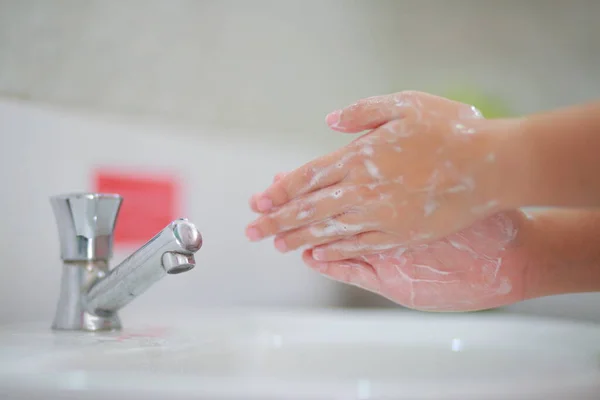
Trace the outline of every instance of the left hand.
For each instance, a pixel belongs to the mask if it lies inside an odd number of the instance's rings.
[[[434,242],[409,248],[399,247],[374,254],[336,261],[317,261],[314,257],[314,249],[306,249],[302,255],[304,263],[317,272],[334,280],[370,291],[401,305],[415,310],[440,312],[455,311],[476,311],[508,305],[530,298],[543,296],[537,285],[542,268],[536,271],[540,258],[535,255],[536,247],[544,248],[545,244],[536,244],[539,238],[532,234],[535,222],[519,211],[511,211],[497,214],[475,223],[466,229]],[[278,182],[285,174],[278,174],[273,181]],[[530,261],[536,259],[536,264]]]
[[[321,262],[352,258],[402,246],[410,246],[438,240],[502,209],[501,192],[494,179],[495,137],[487,132],[489,124],[474,107],[432,95],[416,92],[402,92],[397,94],[366,99],[328,116],[328,123],[334,129],[348,133],[372,130],[341,149],[312,161],[282,177],[263,192],[254,196],[251,201],[252,209],[264,214],[247,227],[247,236],[253,241],[275,236],[275,247],[284,252],[305,246],[314,247],[313,257]]]
[[[531,232],[533,224],[519,211],[512,211],[497,214],[475,223],[468,228],[435,242],[410,248],[398,248],[371,255],[339,261],[321,262],[314,259],[311,249],[305,250],[302,255],[304,263],[319,273],[340,282],[359,287],[384,297],[396,303],[415,310],[443,312],[476,311],[508,305],[536,296],[536,277],[539,258],[532,262],[531,250],[532,246]]]

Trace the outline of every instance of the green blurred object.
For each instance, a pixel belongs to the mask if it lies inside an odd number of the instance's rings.
[[[473,88],[456,88],[444,92],[441,96],[457,101],[475,106],[483,115],[486,119],[502,118],[506,118],[515,116],[508,103],[498,96],[494,96]]]

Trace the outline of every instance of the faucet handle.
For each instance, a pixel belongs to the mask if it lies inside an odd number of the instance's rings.
[[[112,249],[114,229],[123,198],[116,194],[92,193],[74,193],[54,196],[50,199],[58,229],[61,251],[61,258],[65,261],[88,261],[97,260],[108,261],[112,255]]]

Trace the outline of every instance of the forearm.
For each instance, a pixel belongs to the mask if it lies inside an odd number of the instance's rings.
[[[534,211],[531,218],[523,221],[521,232],[518,239],[519,257],[527,258],[526,298],[534,298],[560,294],[591,292],[600,292],[600,211],[578,210],[557,210]]]
[[[513,167],[518,169],[512,183],[517,191],[513,197],[516,206],[569,207],[600,207],[600,102],[592,103],[529,116],[522,119],[513,126],[517,127],[517,133],[511,136],[512,143],[505,147],[512,154],[507,155]]]

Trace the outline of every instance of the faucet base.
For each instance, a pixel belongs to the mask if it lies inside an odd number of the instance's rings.
[[[108,264],[103,261],[96,261],[94,262],[67,262],[63,263],[62,277],[60,294],[54,319],[52,326],[53,330],[101,331],[120,330],[122,326],[117,311],[106,315],[95,315],[87,311],[85,304],[85,297],[91,287],[108,273]]]
[[[108,318],[96,316],[83,311],[78,320],[73,319],[69,320],[57,315],[55,318],[51,328],[56,331],[88,331],[92,332],[105,331],[112,331],[121,330],[122,328],[121,322],[119,316],[115,314]]]

